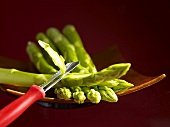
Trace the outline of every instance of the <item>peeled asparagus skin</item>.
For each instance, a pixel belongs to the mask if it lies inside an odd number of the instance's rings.
[[[42,53],[40,49],[36,44],[32,42],[28,42],[26,49],[27,52],[32,62],[35,66],[39,72],[46,74],[51,73],[56,73],[57,71],[55,68],[48,64],[45,58],[44,58]]]
[[[57,52],[58,52],[57,48],[55,46],[52,42],[44,33],[40,32],[36,35],[36,40],[39,41],[40,40],[45,42],[49,44],[52,49]],[[56,67],[48,53],[43,49],[41,49],[41,51],[46,61],[52,66],[58,70],[60,69],[57,67]]]
[[[63,34],[67,37],[71,44],[73,44],[75,48],[75,51],[80,62],[82,66],[86,67],[87,69],[88,67],[89,72],[92,73],[96,73],[97,71],[97,70],[90,56],[85,49],[81,39],[76,29],[73,25],[66,25],[63,30]]]
[[[64,74],[66,70],[65,62],[64,58],[51,48],[49,44],[44,42],[40,40],[38,42],[43,49],[44,47],[44,50],[48,53],[52,60],[55,65],[60,68],[61,72]]]

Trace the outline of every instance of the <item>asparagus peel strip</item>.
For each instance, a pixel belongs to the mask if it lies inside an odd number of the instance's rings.
[[[38,32],[40,33],[37,33],[36,38],[37,41],[40,40],[49,44],[52,49],[57,52],[59,51],[57,49],[51,40],[42,32]],[[51,58],[50,56],[49,58],[49,54],[43,49],[41,49],[43,55],[46,61],[52,66],[58,70],[60,68],[56,67],[56,66],[53,62]]]
[[[62,73],[64,74],[66,70],[65,62],[63,61],[65,61],[64,58],[51,48],[49,44],[44,42],[40,40],[38,42],[43,49],[44,47],[44,51],[45,49],[49,55],[52,59],[55,65],[59,67]]]

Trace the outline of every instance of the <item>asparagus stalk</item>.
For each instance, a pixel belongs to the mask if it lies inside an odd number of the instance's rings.
[[[57,98],[61,99],[68,100],[72,97],[72,94],[69,88],[63,87],[59,88],[56,88],[54,92],[57,96]]]
[[[100,83],[100,84],[97,85],[99,86],[106,86],[110,88],[116,87],[119,83],[118,80],[114,79],[114,80],[105,81]]]
[[[86,99],[86,97],[84,93],[81,89],[81,87],[77,86],[73,87],[71,87],[72,93],[74,95],[72,95],[75,102],[77,102],[79,104],[83,104]]]
[[[101,95],[101,99],[105,101],[112,102],[117,102],[118,100],[118,98],[114,91],[110,88],[109,88],[106,86],[100,86],[99,89],[99,91]]]
[[[74,45],[77,56],[82,66],[83,66],[89,69],[89,72],[94,73],[98,72],[97,71],[97,70],[90,56],[85,49],[81,39],[76,29],[73,25],[66,25],[63,30],[63,34],[67,37],[71,44],[72,43]]]
[[[55,89],[55,93],[56,93],[58,98],[60,99],[69,100],[72,96],[74,99],[74,101],[80,104],[84,103],[84,101],[86,98],[90,100],[93,103],[99,103],[101,99],[102,100],[110,102],[117,102],[118,99],[116,94],[115,94],[114,90],[118,90],[119,93],[121,91],[119,90],[125,89],[125,87],[122,87],[121,85],[127,84],[126,81],[118,79],[116,79],[114,80],[119,80],[120,84],[120,86],[121,87],[114,86],[112,89],[106,86],[99,86],[99,89],[96,90],[86,86],[81,86],[83,87],[77,86],[70,86],[70,87],[72,91],[65,87],[61,87],[64,85],[60,82],[56,84],[62,88],[59,88]],[[52,75],[50,74],[38,74],[25,72],[14,69],[10,69],[0,68],[0,83],[3,84],[10,84],[12,85],[25,87],[29,87],[34,84],[39,85],[40,85],[50,79]],[[128,87],[126,86],[126,90]]]
[[[79,46],[84,47],[83,44],[82,40],[81,40],[80,36],[77,31],[75,27],[76,26],[74,26],[70,24],[69,24],[65,26],[62,31],[65,36],[69,38],[70,42],[76,45],[77,44]]]
[[[105,81],[113,80],[122,76],[125,75],[128,70],[129,66],[129,63],[123,63],[121,64],[117,64],[109,66],[107,71],[107,68],[100,71],[94,74],[92,73],[85,74],[75,73],[70,73],[65,76],[61,81],[54,86],[54,88],[64,87],[81,86],[95,86]],[[20,71],[19,70],[7,69],[0,68],[0,83],[4,84],[15,85],[15,84],[23,86],[24,85],[28,86],[29,87],[33,84],[39,85],[51,77],[52,75],[42,74],[38,74]],[[117,73],[118,74],[113,74],[113,73]],[[42,81],[41,79],[42,77]],[[108,76],[105,76],[106,75]]]
[[[93,103],[99,104],[98,103],[100,102],[101,98],[101,96],[99,92],[97,92],[99,91],[92,88],[84,86],[80,88],[84,91],[84,92],[86,95],[87,99],[91,101]]]
[[[122,92],[128,89],[130,89],[128,88],[135,86],[133,84],[121,79],[115,79],[115,81],[119,84],[117,86],[113,86],[112,89],[117,93],[118,92]]]
[[[65,61],[64,58],[51,48],[50,45],[40,40],[38,42],[43,49],[44,47],[44,51],[45,49],[49,55],[52,59],[52,60],[56,66],[58,66],[63,74],[65,73],[66,69],[66,67],[64,61]]]
[[[105,81],[109,81],[115,79],[120,78],[126,74],[130,67],[130,64],[128,63],[121,63],[119,64],[114,64],[96,73],[81,74],[77,73],[72,73],[68,75],[64,76],[66,77],[62,79],[64,80],[61,80],[62,84],[65,85],[70,86],[68,85],[75,86],[92,86],[97,85]]]
[[[53,75],[47,74],[42,74],[30,73],[22,71],[21,71],[14,69],[10,69],[0,68],[0,83],[2,84],[6,84],[18,86],[29,87],[34,84],[36,85],[40,85],[48,80]]]
[[[56,73],[57,71],[55,68],[48,64],[46,60],[44,58],[42,53],[40,49],[36,44],[32,42],[28,42],[28,44],[26,48],[26,50],[32,62],[35,66],[39,72],[44,73]]]
[[[49,28],[46,33],[47,35],[54,43],[58,48],[64,57],[67,63],[68,62],[74,62],[79,61],[77,57],[77,55],[75,51],[75,47],[71,44],[70,43],[67,39],[68,38],[66,38],[55,28]],[[74,70],[76,72],[85,73],[89,73],[87,69],[86,68],[81,66],[81,62]]]

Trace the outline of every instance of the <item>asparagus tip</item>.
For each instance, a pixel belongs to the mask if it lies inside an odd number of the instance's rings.
[[[73,25],[69,24],[65,26],[64,31],[70,30],[71,31],[75,31],[75,27]]]

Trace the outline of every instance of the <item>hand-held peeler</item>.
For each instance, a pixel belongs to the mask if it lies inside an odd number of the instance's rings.
[[[57,83],[66,75],[76,67],[79,63],[80,62],[71,62],[66,64],[66,72],[63,74],[61,74],[61,71],[59,71],[51,77],[52,78],[48,81],[39,86],[35,85],[32,85],[28,91],[25,94],[14,101],[1,110],[0,111],[0,127],[4,127],[8,125],[21,115],[25,110],[35,102],[40,99],[45,97],[45,92],[47,91]]]

